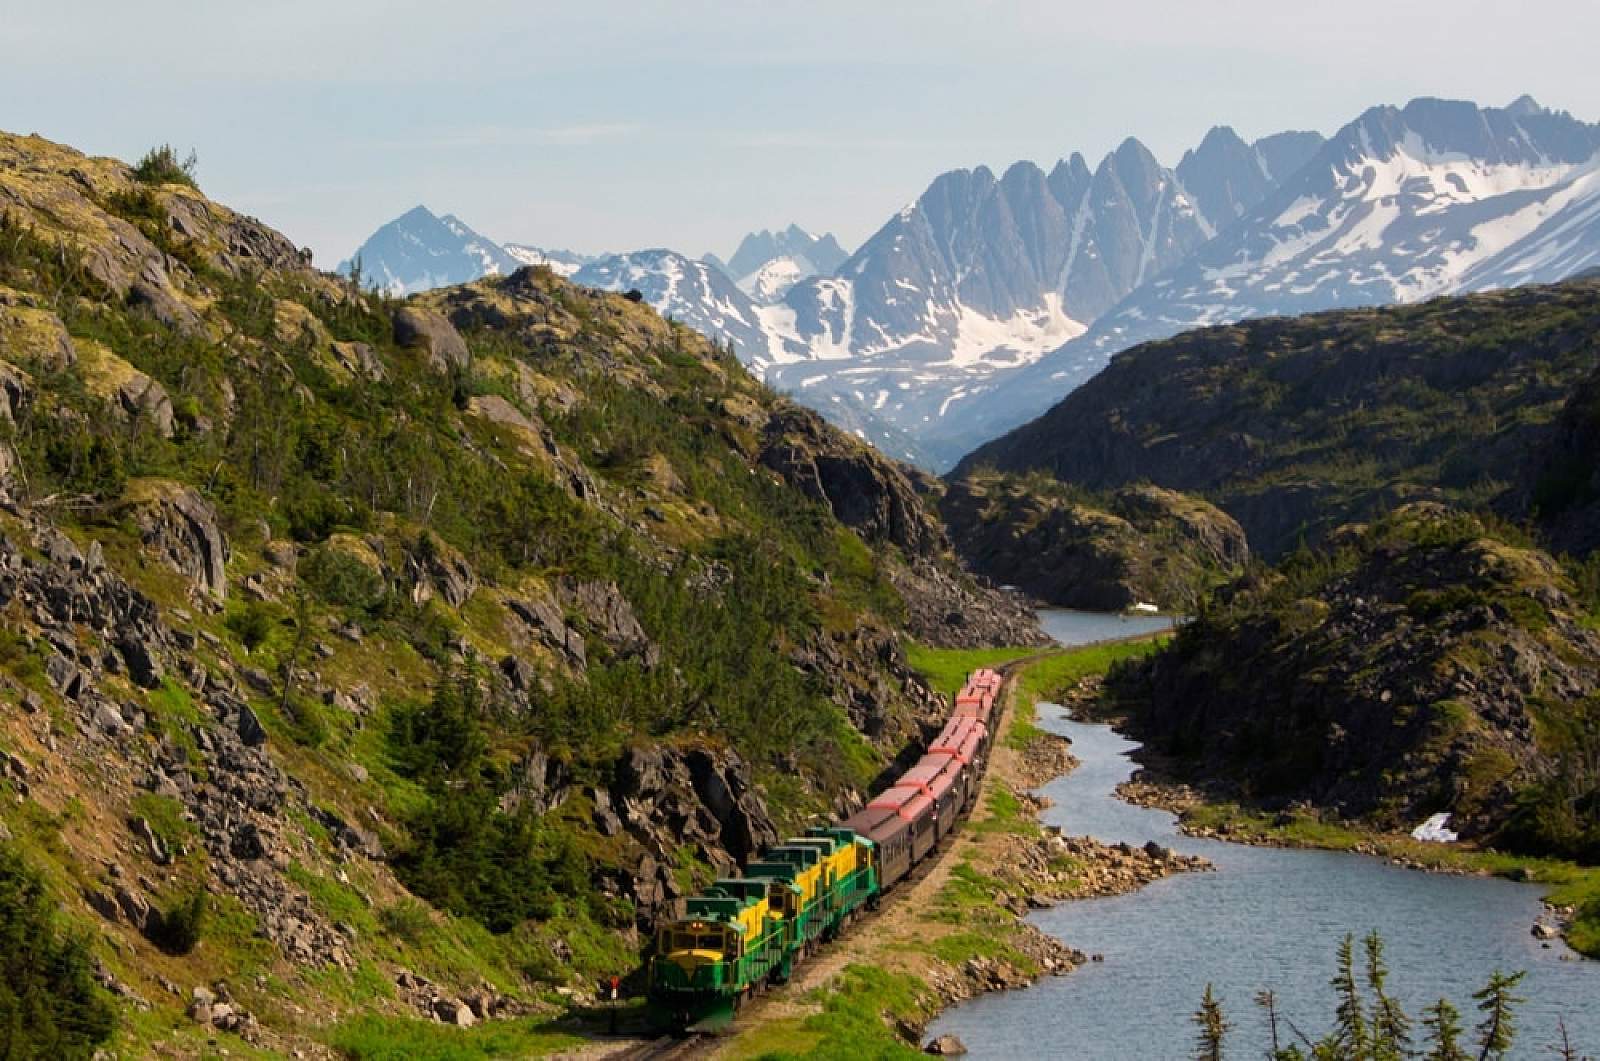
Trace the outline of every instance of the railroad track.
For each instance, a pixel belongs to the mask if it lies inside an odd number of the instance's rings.
[[[643,1042],[617,1053],[607,1055],[607,1061],[664,1061],[668,1059],[694,1056],[701,1050],[707,1047],[713,1037],[708,1033],[691,1033],[680,1035],[666,1035],[651,1041]]]
[[[718,1038],[741,1030],[759,1021],[773,995],[765,989],[739,1011],[729,1026],[714,1032],[691,1032],[680,1035],[668,1035],[642,1042],[607,1056],[607,1061],[644,1061],[697,1056],[709,1049]],[[875,909],[859,909],[828,946],[832,947],[870,928],[889,910],[908,898],[920,883],[939,866],[963,833],[953,829],[937,845],[930,856],[921,861],[880,900]],[[1072,650],[1058,645],[997,665],[993,669],[1006,677],[1004,706],[995,718],[998,742],[1000,727],[1009,722],[1017,693],[1016,675],[1031,664]],[[1108,639],[1095,644],[1144,640],[1156,634],[1141,633],[1125,637]],[[963,812],[963,822],[970,818],[976,799]],[[986,762],[984,780],[988,780],[988,766]],[[777,994],[786,994],[785,988],[779,987]]]

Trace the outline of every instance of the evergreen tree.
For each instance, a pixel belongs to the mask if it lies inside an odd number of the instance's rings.
[[[1341,942],[1338,953],[1336,974],[1330,982],[1337,994],[1336,1026],[1331,1038],[1340,1051],[1340,1056],[1358,1061],[1372,1057],[1371,1038],[1360,988],[1354,969],[1354,936],[1347,934]]]
[[[1373,1007],[1371,1051],[1374,1061],[1400,1061],[1412,1054],[1411,1020],[1398,1002],[1387,990],[1388,971],[1383,959],[1383,941],[1376,931],[1371,931],[1364,940],[1367,980],[1373,999]]]
[[[1507,1056],[1515,1038],[1514,1008],[1524,1000],[1513,991],[1524,977],[1524,971],[1509,975],[1496,971],[1485,986],[1473,995],[1483,1016],[1477,1027],[1476,1043],[1480,1048],[1479,1061],[1491,1061]]]
[[[93,981],[93,960],[82,941],[61,935],[55,921],[55,903],[41,879],[10,843],[0,842],[0,1058],[87,1057],[113,1033],[116,1015],[107,997]]]
[[[1226,1020],[1221,1004],[1215,997],[1212,984],[1207,983],[1200,1008],[1192,1015],[1191,1020],[1198,1029],[1193,1057],[1198,1061],[1222,1061],[1224,1041],[1230,1026]]]
[[[1460,1044],[1462,1029],[1458,1010],[1446,999],[1440,998],[1437,1002],[1424,1010],[1422,1020],[1428,1031],[1429,1050],[1425,1055],[1426,1061],[1469,1061],[1469,1057]]]

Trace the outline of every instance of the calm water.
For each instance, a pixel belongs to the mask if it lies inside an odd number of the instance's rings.
[[[1170,628],[1175,622],[1173,616],[1140,614],[1124,615],[1051,609],[1038,612],[1041,624],[1048,634],[1064,645],[1079,645],[1125,637]]]
[[[1134,768],[1127,755],[1136,746],[1105,727],[1075,723],[1047,707],[1041,709],[1042,724],[1071,738],[1082,766],[1043,789],[1055,802],[1044,818],[1068,831],[1110,842],[1157,843],[1212,859],[1218,872],[1173,876],[1127,896],[1065,904],[1034,916],[1038,927],[1086,952],[1103,954],[1105,960],[1025,991],[986,996],[946,1013],[930,1032],[958,1034],[977,1058],[1159,1059],[1187,1057],[1193,1030],[1187,1020],[1210,981],[1233,1020],[1232,1057],[1260,1056],[1266,1033],[1251,996],[1263,986],[1277,991],[1283,1012],[1310,1034],[1321,1033],[1332,1016],[1329,988],[1335,947],[1344,933],[1377,929],[1386,939],[1393,986],[1413,1014],[1443,993],[1472,1017],[1470,995],[1493,969],[1527,970],[1517,1058],[1544,1057],[1560,1015],[1584,1051],[1600,1053],[1600,963],[1579,959],[1558,942],[1545,949],[1528,932],[1540,909],[1540,888],[1497,880],[1429,875],[1396,868],[1376,859],[1334,853],[1255,848],[1181,837],[1170,814],[1123,804],[1111,792]],[[1101,617],[1102,628],[1121,627],[1119,619]]]

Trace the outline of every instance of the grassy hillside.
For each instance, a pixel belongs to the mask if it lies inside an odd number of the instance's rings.
[[[127,1053],[199,1054],[219,1034],[238,1052],[369,1040],[387,1022],[529,1014],[529,1034],[585,994],[593,977],[634,968],[644,926],[674,898],[789,825],[853,799],[939,708],[900,648],[914,617],[969,609],[958,627],[908,632],[981,641],[993,596],[955,569],[940,529],[898,467],[757,385],[725,350],[624,298],[576,288],[537,268],[398,304],[316,271],[284,237],[203,197],[184,169],[90,158],[40,139],[0,135],[0,738],[0,785],[19,797],[0,806],[0,854],[39,875],[69,931],[81,934],[119,1013],[114,1042]],[[45,1044],[53,1018],[41,1013],[24,1030]],[[1004,621],[1029,636],[1014,604]],[[357,1009],[368,1023],[335,1031]]]

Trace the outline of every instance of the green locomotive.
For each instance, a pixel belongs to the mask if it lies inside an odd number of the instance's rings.
[[[875,906],[881,894],[900,880],[945,837],[972,804],[990,746],[989,728],[1002,681],[997,672],[975,671],[957,696],[952,718],[921,761],[865,808],[842,823],[816,828],[767,850],[745,867],[743,876],[715,881],[704,894],[686,899],[683,916],[659,926],[649,967],[649,997],[677,1025],[728,1020],[744,1001],[770,984],[786,982],[799,962],[837,934],[863,907]]]

